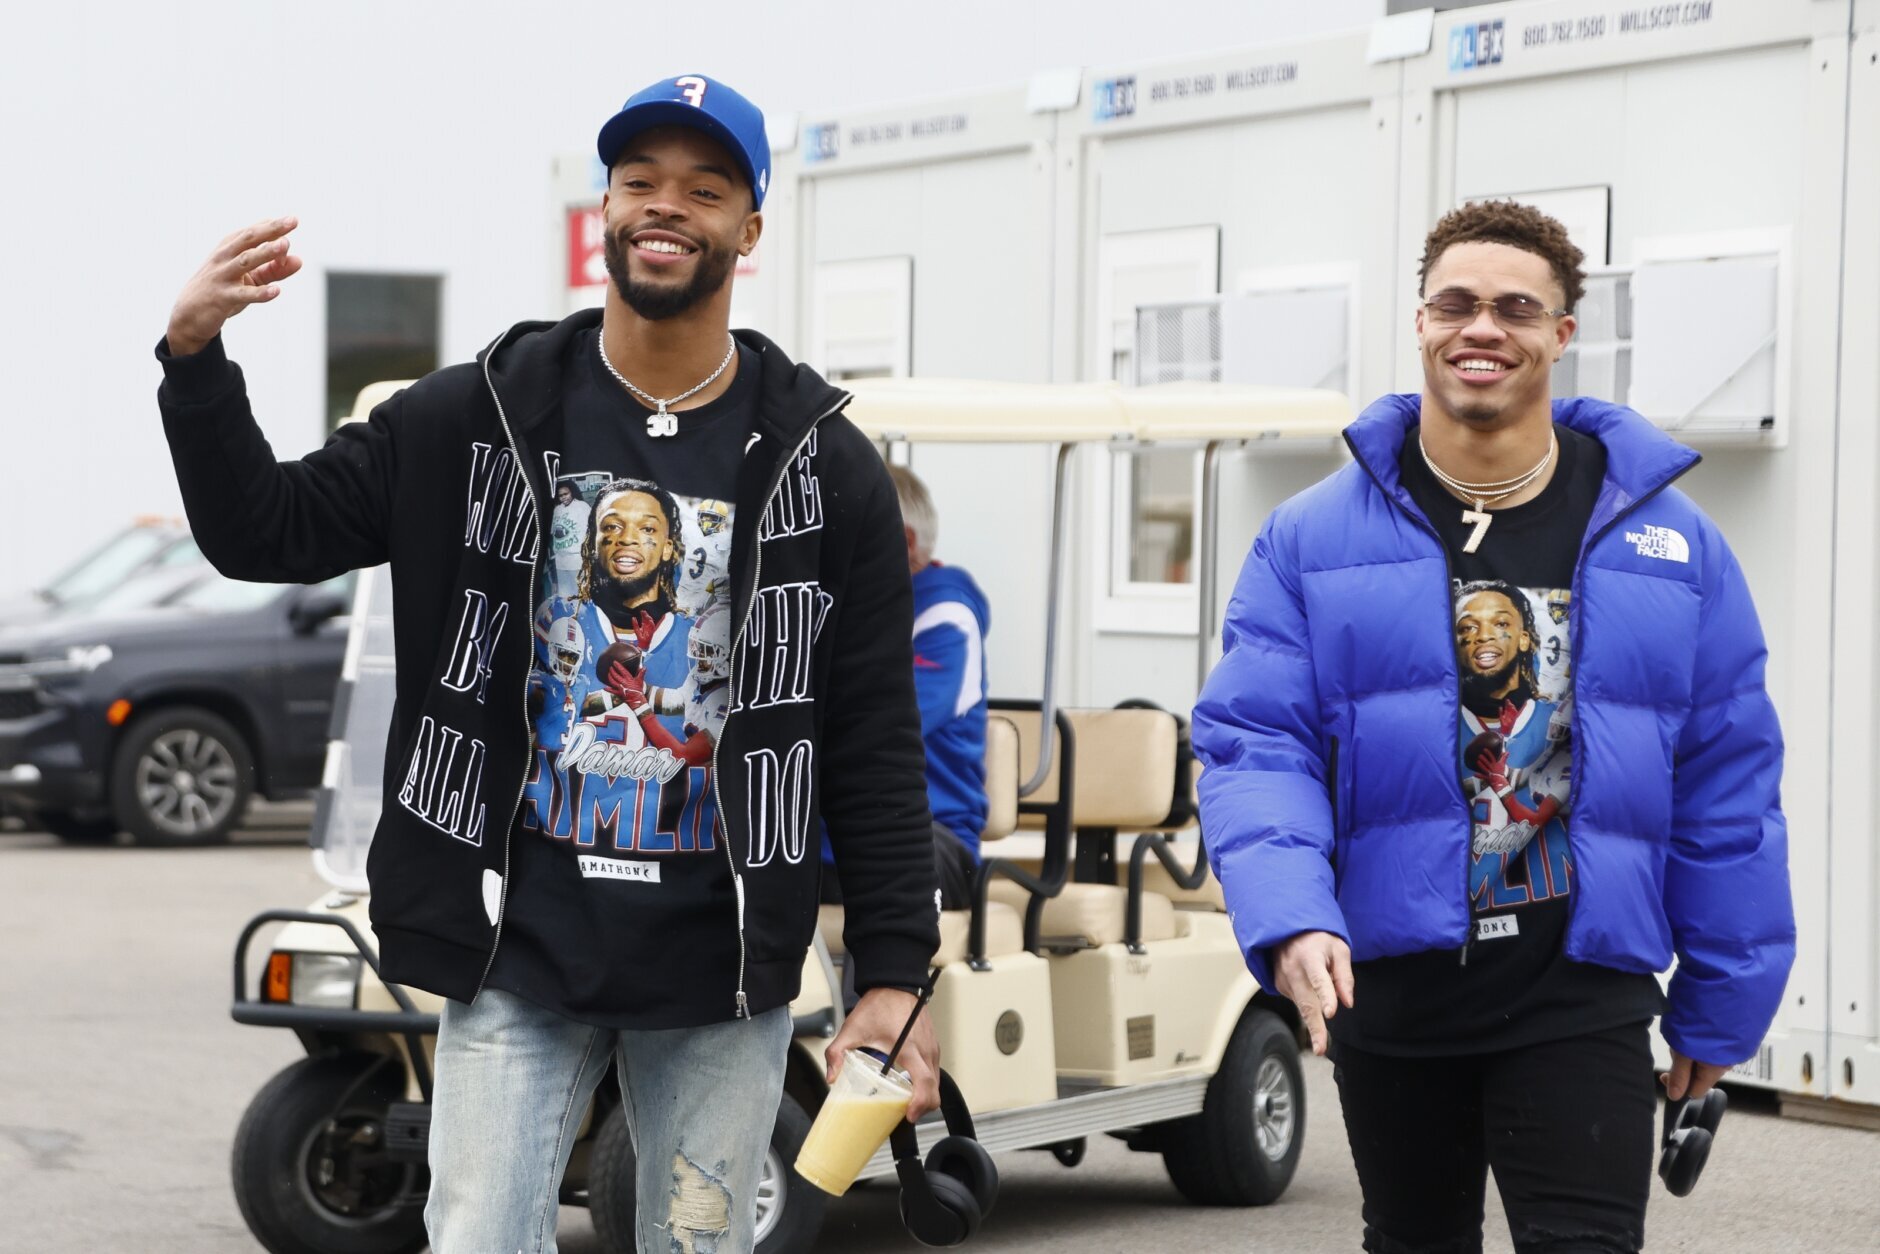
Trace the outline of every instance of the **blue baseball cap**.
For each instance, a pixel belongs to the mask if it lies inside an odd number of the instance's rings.
[[[634,94],[600,130],[596,150],[604,167],[610,169],[633,137],[648,129],[665,125],[688,126],[705,132],[730,151],[753,191],[754,206],[761,209],[769,183],[770,151],[762,112],[734,89],[702,75],[687,75],[662,80]]]

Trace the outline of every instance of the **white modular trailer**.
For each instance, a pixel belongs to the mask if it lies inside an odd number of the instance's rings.
[[[804,115],[793,150],[777,160],[767,215],[765,283],[774,283],[778,321],[764,330],[835,380],[917,374],[1032,383],[1051,379],[1055,114],[1018,89],[843,116]],[[1034,694],[1040,689],[1049,502],[1040,486],[1051,482],[1051,452],[1044,448],[920,444],[902,453],[932,491],[940,521],[939,556],[973,573],[993,605],[989,677],[995,695]]]
[[[1074,101],[1045,109],[1019,91],[838,119],[804,119],[795,151],[779,158],[763,278],[783,344],[834,374],[910,373],[1013,380],[1164,382],[1192,378],[1348,390],[1356,403],[1421,384],[1412,326],[1422,237],[1442,212],[1469,199],[1513,195],[1566,220],[1595,272],[1558,389],[1624,400],[1702,450],[1705,461],[1680,484],[1722,524],[1749,574],[1770,646],[1769,681],[1789,742],[1784,794],[1800,935],[1795,973],[1767,1046],[1737,1076],[1825,1110],[1880,1106],[1880,796],[1880,656],[1880,161],[1880,0],[1528,0],[1393,20],[1390,40],[1360,33],[1153,65],[1086,71]],[[1125,443],[1083,451],[1057,698],[1085,706],[1143,694],[1184,709],[1193,699],[1201,457],[1193,451]],[[954,445],[915,452],[941,506],[943,556],[973,569],[993,598],[992,681],[1001,695],[1038,691],[1043,622],[1038,597],[1049,454]],[[1221,578],[1230,582],[1259,522],[1277,502],[1339,465],[1336,441],[1254,442],[1223,459],[1216,549]]]

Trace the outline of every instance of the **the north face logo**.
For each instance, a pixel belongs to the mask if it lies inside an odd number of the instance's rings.
[[[1689,544],[1685,537],[1675,529],[1653,526],[1647,526],[1638,531],[1626,531],[1625,540],[1634,546],[1639,555],[1687,564],[1690,558]]]

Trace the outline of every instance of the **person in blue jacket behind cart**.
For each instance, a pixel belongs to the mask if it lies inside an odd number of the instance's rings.
[[[1255,541],[1227,610],[1223,659],[1206,684],[1193,717],[1203,823],[1240,943],[1260,984],[1295,1001],[1318,1053],[1330,1048],[1363,1197],[1364,1250],[1388,1254],[1480,1249],[1486,1172],[1493,1169],[1518,1252],[1640,1250],[1655,1144],[1650,1020],[1662,1012],[1672,1098],[1702,1096],[1730,1066],[1754,1056],[1778,1006],[1795,951],[1780,793],[1782,739],[1763,681],[1766,651],[1745,577],[1715,524],[1671,484],[1699,459],[1630,409],[1589,398],[1551,399],[1550,374],[1572,339],[1583,257],[1559,223],[1526,206],[1490,201],[1450,212],[1426,239],[1415,325],[1425,381],[1421,393],[1383,397],[1345,431],[1354,461],[1277,509]],[[1666,998],[1656,978],[1677,957]]]
[[[989,627],[989,606],[983,591],[966,571],[934,559],[939,518],[924,482],[903,466],[889,465],[903,518],[914,599],[914,680],[919,705],[942,910],[969,909],[972,882],[978,863],[979,839],[988,811],[985,777],[987,694],[984,641]],[[842,900],[833,874],[824,874],[822,900],[835,904]],[[826,838],[822,850],[826,870],[834,861]]]

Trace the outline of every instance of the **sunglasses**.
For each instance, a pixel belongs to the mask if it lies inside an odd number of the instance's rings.
[[[1569,313],[1564,309],[1549,309],[1541,302],[1527,296],[1513,294],[1501,296],[1491,300],[1479,299],[1472,293],[1464,291],[1442,292],[1423,303],[1428,318],[1437,325],[1456,326],[1474,322],[1481,307],[1490,308],[1494,319],[1504,327],[1528,326],[1546,317],[1558,317]]]

